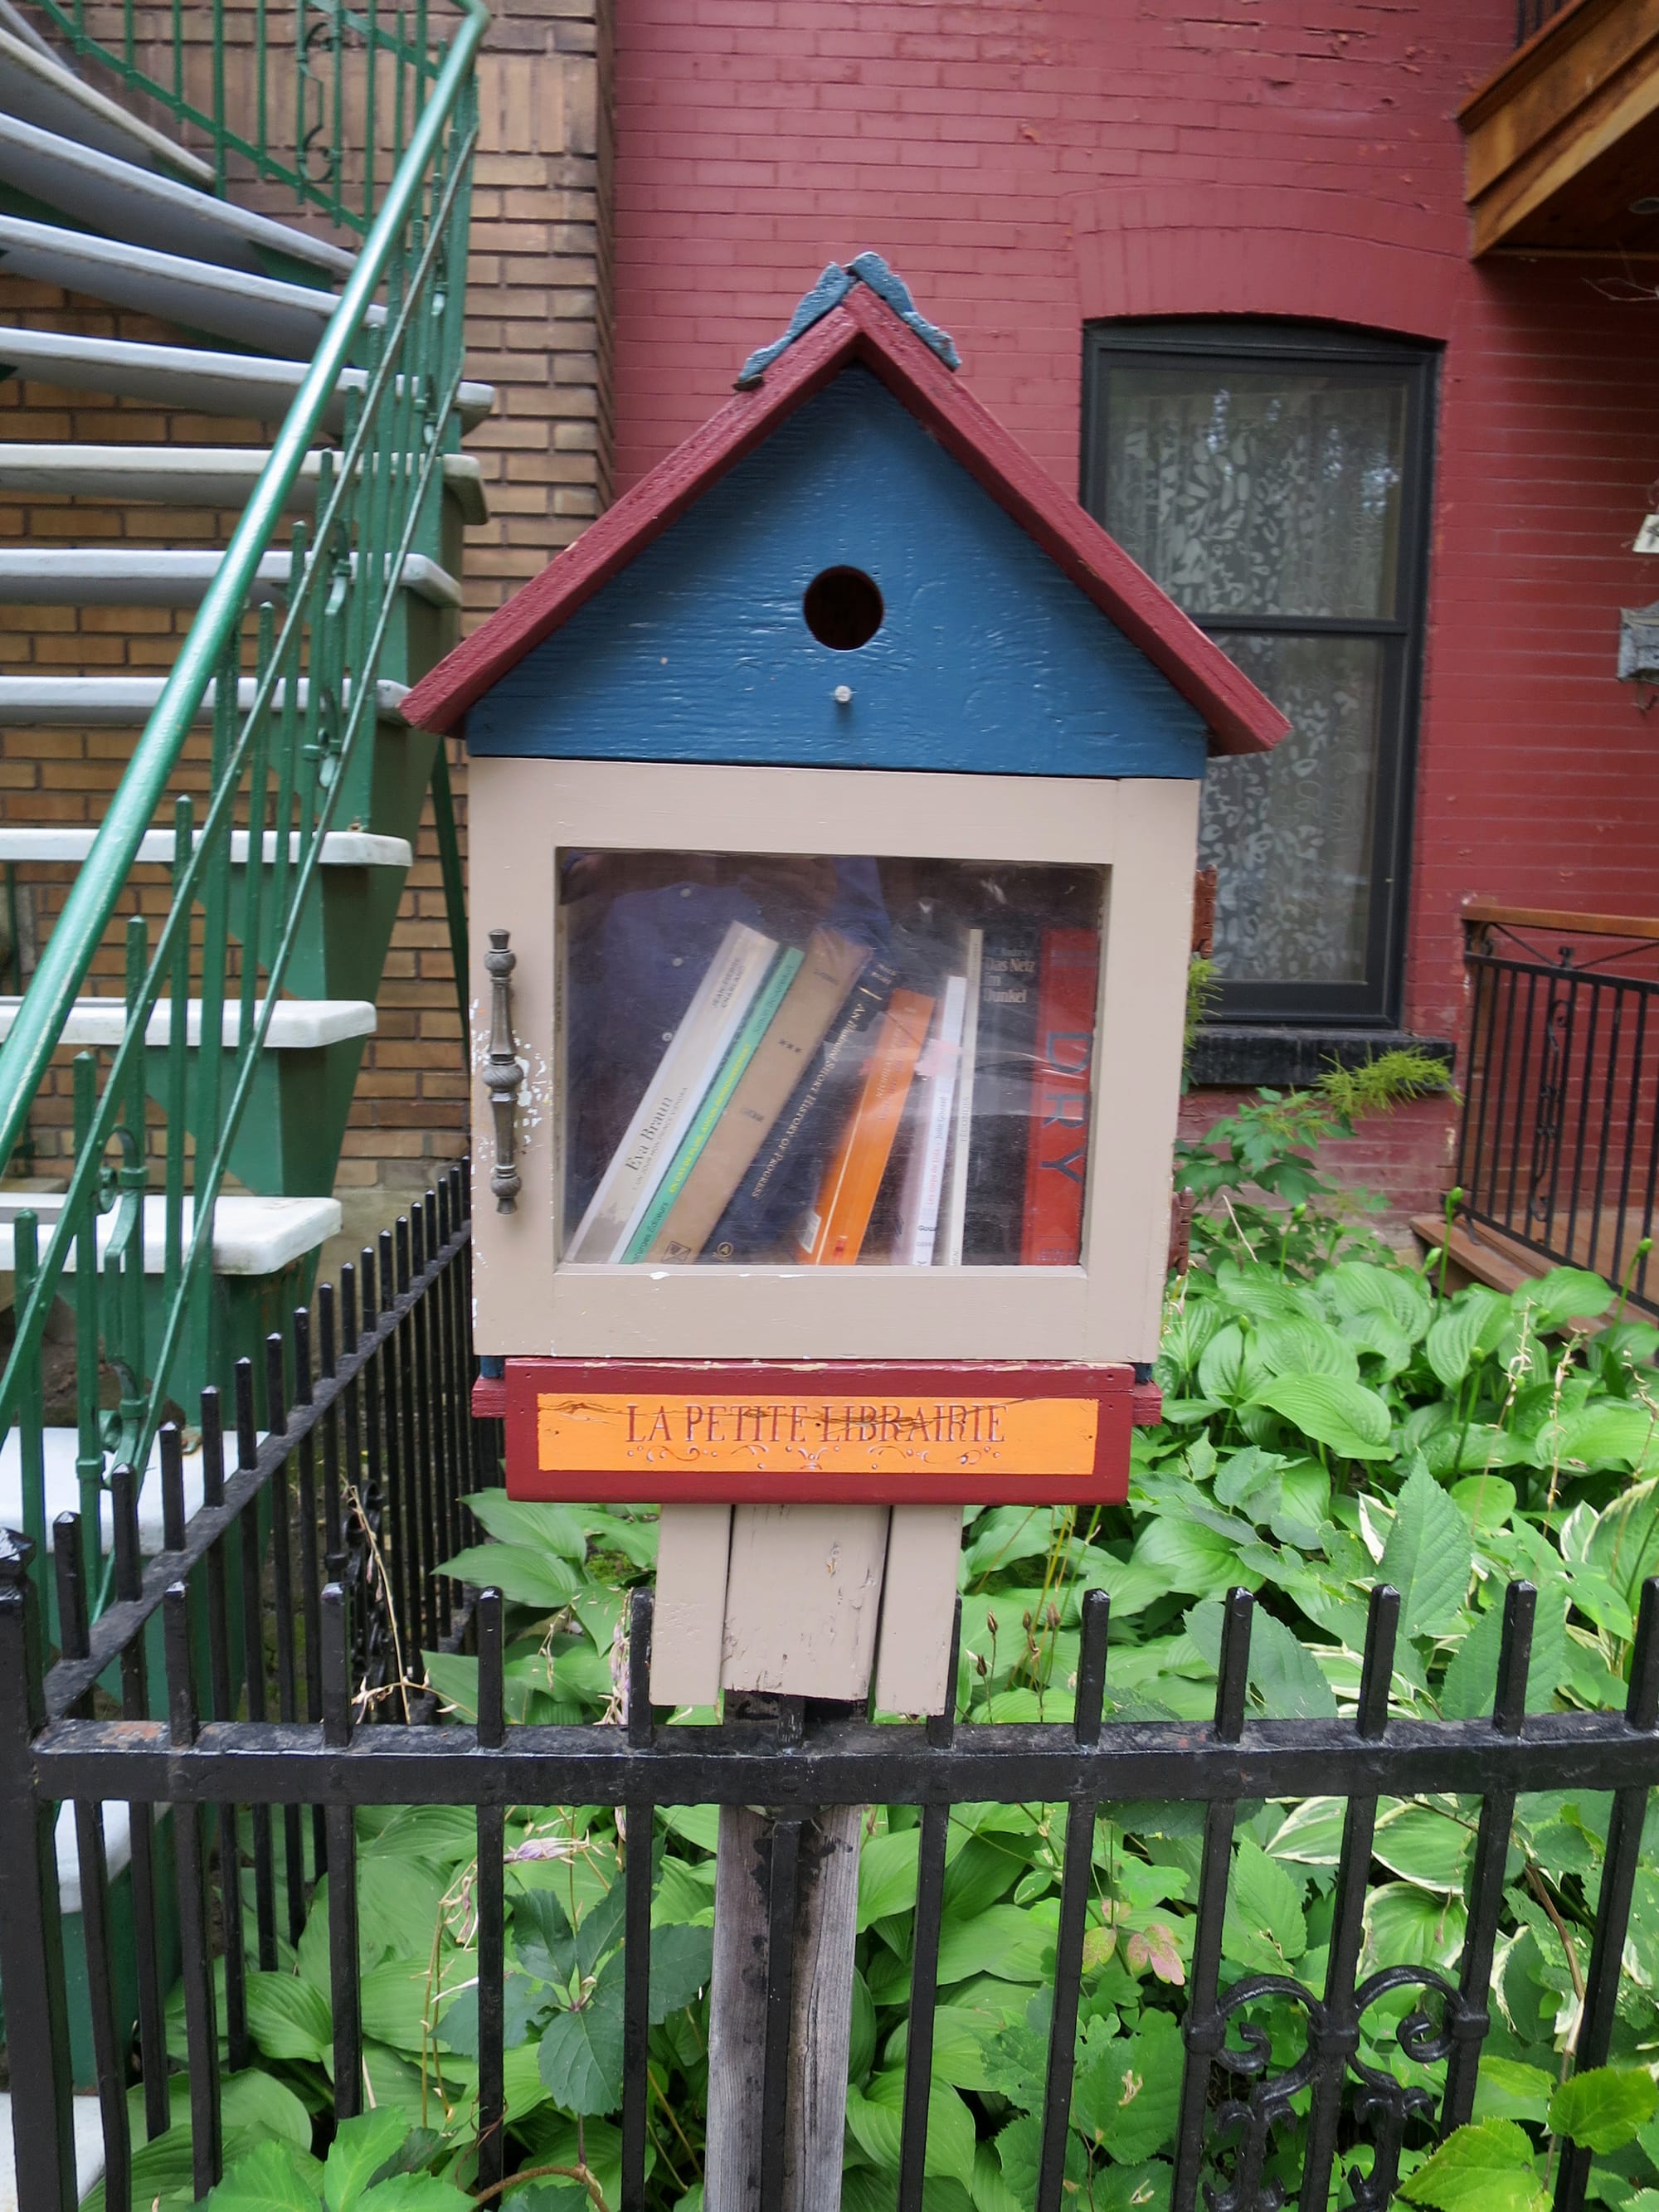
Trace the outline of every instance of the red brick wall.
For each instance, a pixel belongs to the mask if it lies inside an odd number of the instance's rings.
[[[616,477],[624,489],[718,404],[745,352],[775,333],[825,260],[878,248],[958,341],[974,389],[1068,489],[1078,482],[1081,324],[1113,314],[1266,313],[1343,320],[1443,342],[1429,646],[1421,739],[1406,1017],[1423,1034],[1460,1033],[1459,901],[1474,890],[1530,902],[1651,914],[1659,900],[1659,734],[1612,675],[1619,607],[1659,595],[1659,566],[1627,551],[1659,471],[1658,309],[1613,262],[1468,261],[1456,106],[1509,52],[1514,0],[1216,0],[1202,9],[1170,1],[633,0],[620,14],[617,62]],[[1447,1115],[1431,1106],[1363,1134],[1343,1163],[1412,1206],[1443,1185]]]

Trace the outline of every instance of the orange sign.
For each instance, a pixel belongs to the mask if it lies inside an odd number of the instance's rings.
[[[536,1401],[538,1469],[547,1474],[727,1474],[747,1476],[901,1474],[926,1481],[927,1476],[1087,1477],[1096,1469],[1100,1407],[1094,1398],[727,1395],[676,1395],[642,1390],[631,1394],[538,1395]],[[647,1483],[640,1495],[659,1494]]]

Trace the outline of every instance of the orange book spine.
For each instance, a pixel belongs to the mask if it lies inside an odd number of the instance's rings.
[[[826,1171],[816,1204],[796,1244],[797,1257],[810,1265],[850,1265],[857,1261],[894,1144],[917,1062],[931,1023],[935,1001],[918,994],[901,989],[893,993],[871,1055],[855,1107]]]

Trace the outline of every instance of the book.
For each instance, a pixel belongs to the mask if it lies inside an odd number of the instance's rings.
[[[981,951],[973,1105],[967,1166],[963,1257],[967,1265],[1017,1265],[1021,1249],[1037,1008],[1037,974],[1042,929],[1034,922],[1011,921],[986,927]]]
[[[1075,1266],[1079,1259],[1087,1158],[1099,957],[1099,933],[1091,928],[1052,927],[1042,933],[1037,993],[1036,1055],[1028,1145],[1021,1262],[1031,1266]]]
[[[940,1263],[950,1267],[962,1265],[965,1223],[968,1165],[970,1150],[975,1082],[980,993],[984,932],[978,927],[969,929],[964,945],[965,1008],[955,1096],[947,1185],[940,1226]]]
[[[678,1142],[726,1056],[777,951],[776,941],[740,922],[732,922],[654,1071],[632,1121],[608,1164],[564,1256],[568,1261],[610,1261],[621,1258],[678,1146]]]
[[[946,1165],[953,1126],[953,1105],[957,1084],[967,993],[965,975],[948,975],[926,1045],[917,1065],[910,1109],[915,1120],[915,1140],[908,1160],[899,1200],[897,1226],[890,1248],[894,1265],[931,1266],[936,1243]]]
[[[804,1216],[796,1237],[796,1257],[808,1265],[851,1265],[858,1260],[933,1015],[935,1000],[913,991],[900,988],[892,994],[870,1055],[853,1112],[848,1119],[814,1202]]]
[[[789,946],[778,954],[720,1069],[705,1094],[652,1199],[629,1238],[624,1257],[629,1263],[645,1259],[716,1127],[802,963],[802,950]]]
[[[677,1264],[696,1261],[780,1116],[870,956],[869,948],[832,930],[815,931],[765,1030],[643,1256]]]
[[[726,1263],[769,1253],[787,1237],[811,1195],[857,1091],[867,1046],[893,988],[896,971],[891,961],[879,956],[868,960],[816,1054],[750,1164],[704,1248],[713,1261]]]

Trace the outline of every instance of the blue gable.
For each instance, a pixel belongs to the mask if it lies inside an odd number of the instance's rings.
[[[1200,716],[1142,654],[866,369],[851,368],[796,413],[467,711],[467,746],[477,754],[1196,780],[1205,772],[1206,737]],[[817,574],[842,565],[873,576],[885,603],[881,629],[859,650],[836,651],[817,641],[803,619],[802,594]]]

